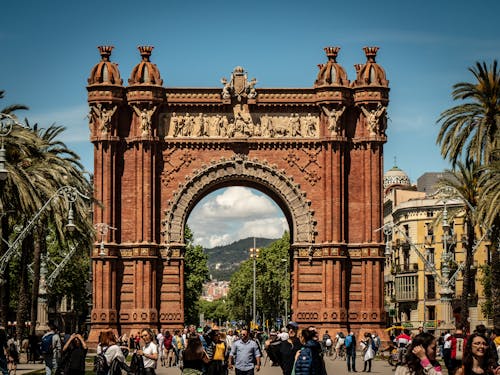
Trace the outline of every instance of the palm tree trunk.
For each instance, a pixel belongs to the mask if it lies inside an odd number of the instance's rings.
[[[465,265],[463,273],[463,283],[461,301],[461,318],[460,322],[463,329],[469,332],[469,298],[472,294],[471,288],[472,284],[471,275],[471,270],[473,263],[473,251],[475,239],[475,235],[474,228],[470,219],[466,217],[466,223],[465,221],[467,236],[467,241],[465,249],[466,253],[465,258]]]
[[[28,315],[30,303],[29,294],[28,292],[29,288],[28,269],[30,250],[32,249],[33,239],[33,235],[29,234],[24,240],[22,244],[21,259],[20,266],[18,302],[18,305],[16,317],[17,324],[16,331],[16,336],[20,342],[25,336],[25,322],[28,321],[29,315]]]
[[[494,223],[493,228],[491,248],[491,289],[492,297],[493,319],[493,324],[495,329],[500,329],[500,252],[500,216],[497,216]]]
[[[31,321],[30,334],[34,335],[36,330],[38,299],[40,279],[41,255],[42,254],[45,242],[45,225],[38,225],[35,229],[35,236],[33,258],[33,281],[31,295]]]

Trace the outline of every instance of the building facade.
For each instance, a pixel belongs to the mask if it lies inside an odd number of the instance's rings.
[[[264,192],[280,206],[289,223],[291,242],[290,252],[292,317],[295,321],[328,329],[357,329],[382,330],[385,323],[383,303],[383,267],[384,263],[382,235],[377,229],[382,225],[382,174],[389,86],[384,71],[375,60],[378,47],[365,47],[366,63],[356,65],[355,81],[349,81],[345,70],[336,60],[339,47],[326,47],[327,61],[319,65],[319,72],[311,88],[257,88],[255,79],[249,80],[243,67],[236,67],[229,78],[222,78],[222,87],[206,88],[165,88],[158,67],[149,60],[154,47],[139,46],[142,59],[132,70],[127,87],[123,84],[117,64],[110,61],[112,47],[100,46],[101,61],[92,69],[88,83],[91,140],[94,145],[95,197],[102,205],[95,205],[94,221],[97,227],[105,229],[95,246],[92,259],[94,280],[91,340],[95,340],[100,329],[107,327],[126,332],[146,326],[163,329],[179,327],[184,324],[184,230],[187,219],[193,208],[204,196],[217,189],[235,185],[251,187]]]
[[[455,327],[460,320],[461,309],[460,300],[462,295],[463,275],[461,266],[465,260],[465,245],[466,233],[464,221],[465,203],[459,199],[447,197],[437,194],[434,184],[425,183],[426,191],[418,191],[408,182],[403,184],[393,185],[389,179],[384,179],[385,189],[384,222],[398,228],[389,234],[384,276],[385,284],[385,301],[389,324],[406,326],[412,328],[424,327],[430,331],[440,331]],[[476,228],[476,237],[479,239],[472,268],[473,280],[472,287],[473,293],[469,297],[469,308],[470,328],[482,323],[488,325],[488,321],[481,312],[481,304],[485,301],[483,288],[479,280],[481,276],[480,265],[488,262],[488,243],[483,236],[484,232],[480,228]],[[451,289],[452,297],[449,303],[443,302],[443,288],[447,282]],[[449,275],[443,277],[445,253],[450,252]],[[443,211],[448,213],[449,232],[443,231]],[[446,240],[443,233],[448,233]],[[400,174],[405,175],[400,169]],[[427,191],[434,193],[429,195]]]

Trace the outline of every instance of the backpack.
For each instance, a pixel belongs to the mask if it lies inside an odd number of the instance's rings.
[[[372,339],[371,342],[371,347],[374,352],[378,351],[376,350],[378,349],[374,339]]]
[[[94,357],[94,373],[97,375],[105,375],[107,374],[109,370],[109,366],[105,357],[104,354],[106,350],[102,351]]]
[[[43,336],[40,345],[40,351],[42,355],[51,355],[53,351],[53,339],[54,333],[50,333],[52,334],[47,334]]]
[[[452,354],[452,359],[458,360],[462,360],[464,351],[465,342],[464,338],[458,337],[456,339],[456,349]]]
[[[311,348],[306,347],[302,349],[301,349],[298,357],[295,363],[295,373],[296,375],[305,374],[309,374],[311,373],[312,363],[313,361]]]
[[[344,343],[346,348],[350,348],[352,345],[352,336],[350,335],[348,335],[345,339]]]

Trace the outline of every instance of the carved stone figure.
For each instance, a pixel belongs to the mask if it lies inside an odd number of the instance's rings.
[[[255,86],[258,81],[254,78],[251,78],[253,79],[249,82],[248,83],[247,90],[248,92],[247,97],[251,99],[256,97],[257,95],[257,93],[255,89]]]
[[[205,135],[205,121],[203,115],[203,113],[199,113],[199,114],[193,121],[193,126],[191,134],[191,136],[196,137],[201,137]]]
[[[265,114],[261,117],[260,122],[261,136],[263,137],[270,138],[271,136],[272,121],[268,114]]]
[[[99,123],[99,129],[102,134],[107,134],[110,130],[112,118],[117,109],[116,104],[112,109],[108,109],[99,103],[95,106],[91,107],[91,115],[93,118],[92,123]]]
[[[194,118],[188,113],[187,112],[183,119],[182,133],[181,131],[182,136],[187,137],[191,136],[192,134],[193,129],[194,125]]]
[[[334,109],[330,110],[325,106],[323,106],[322,109],[326,115],[328,119],[328,129],[333,137],[340,134],[340,125],[339,120],[345,110],[345,106],[338,110]]]
[[[289,120],[289,124],[290,134],[292,137],[301,136],[300,118],[298,114],[296,112],[295,114],[291,114]]]
[[[316,128],[317,123],[317,119],[310,114],[309,112],[303,121],[304,125],[303,135],[304,134],[308,137],[315,137],[317,134],[317,126]]]
[[[142,110],[138,107],[134,105],[133,108],[135,112],[140,120],[140,126],[142,133],[142,135],[151,135],[152,117],[157,107],[155,106],[151,109],[148,110],[145,106]]]
[[[379,120],[382,115],[384,115],[386,108],[380,104],[379,103],[376,110],[373,110],[369,111],[363,106],[361,106],[361,109],[365,115],[365,116],[367,120],[367,125],[370,135],[376,135],[378,130],[379,130]],[[385,126],[386,125],[382,125],[380,130],[383,131]],[[385,117],[383,120],[385,124]]]
[[[231,96],[230,90],[231,88],[231,82],[228,82],[226,78],[224,76],[221,80],[221,82],[224,86],[222,92],[222,98],[225,99],[229,99]]]

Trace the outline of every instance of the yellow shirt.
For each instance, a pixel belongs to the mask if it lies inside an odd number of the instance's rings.
[[[216,344],[215,352],[213,356],[213,360],[217,360],[222,361],[225,359],[225,344],[222,342]]]

